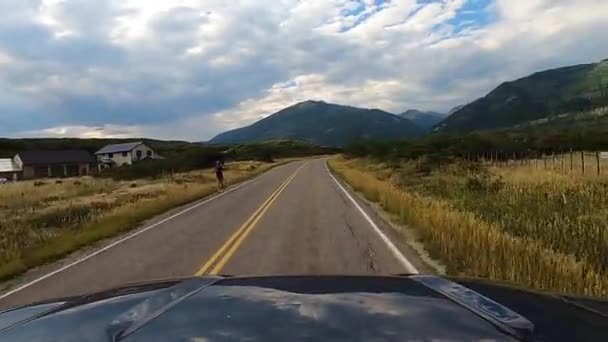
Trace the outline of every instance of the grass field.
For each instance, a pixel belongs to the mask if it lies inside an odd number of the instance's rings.
[[[424,244],[431,254],[444,262],[451,274],[481,277],[512,282],[531,287],[565,293],[604,296],[608,295],[608,176],[582,177],[553,170],[536,169],[532,166],[504,167],[487,167],[483,165],[455,162],[440,167],[431,164],[423,158],[418,161],[381,163],[366,159],[352,159],[334,158],[330,163],[331,167],[354,188],[373,201],[379,202],[385,210],[397,215],[401,222],[419,230]]]
[[[162,213],[170,209],[198,199],[216,191],[215,178],[211,170],[200,170],[186,173],[171,175],[158,179],[151,179],[132,181],[117,181],[89,177],[54,180],[29,181],[10,184],[0,185],[0,280],[13,277],[32,267],[57,259],[95,241],[105,238],[135,227],[144,220]],[[283,160],[272,163],[252,162],[236,162],[227,164],[226,179],[230,185],[265,171],[272,167],[287,162]]]

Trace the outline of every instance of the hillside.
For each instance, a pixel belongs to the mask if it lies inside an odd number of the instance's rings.
[[[415,125],[424,130],[428,130],[440,122],[445,119],[445,115],[436,112],[428,111],[422,111],[414,109],[410,109],[398,115],[407,119],[411,120]]]
[[[587,111],[608,104],[608,59],[599,63],[571,66],[539,72],[515,81],[503,83],[484,97],[462,107],[436,126],[436,131],[458,133],[511,127],[528,122],[571,112]]]
[[[215,144],[225,144],[284,139],[300,140],[326,146],[343,146],[357,139],[394,139],[412,137],[421,135],[422,131],[413,123],[409,120],[377,109],[364,109],[344,106],[315,101],[306,101],[286,108],[259,121],[249,126],[237,129],[220,134],[209,142]]]

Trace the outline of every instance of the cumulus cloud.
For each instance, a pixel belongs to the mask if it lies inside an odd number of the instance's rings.
[[[149,1],[145,0],[5,0],[0,3],[0,136],[50,136],[113,137],[142,136],[194,140],[204,140],[223,130],[247,124],[295,102],[314,99],[398,112],[410,108],[444,111],[483,95],[500,83],[545,68],[595,61],[608,57],[608,3],[602,0],[397,0],[389,1],[367,0],[240,0],[236,1],[210,0]]]

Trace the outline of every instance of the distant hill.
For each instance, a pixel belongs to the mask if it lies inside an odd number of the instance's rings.
[[[581,112],[608,105],[608,60],[597,63],[571,66],[539,72],[515,81],[503,83],[487,95],[454,111],[449,117],[436,126],[435,131],[461,133],[465,132],[513,127],[527,122],[555,116],[565,113]]]
[[[343,146],[358,139],[394,139],[418,136],[424,133],[412,121],[377,109],[364,109],[327,103],[320,101],[307,101],[293,105],[267,117],[249,126],[222,133],[209,141],[214,144],[226,144],[284,139],[300,140],[324,146]]]
[[[435,125],[445,119],[445,115],[435,112],[430,111],[426,111],[426,112],[414,109],[411,109],[398,115],[405,118],[410,120],[416,125],[420,128],[424,130],[428,130]]]

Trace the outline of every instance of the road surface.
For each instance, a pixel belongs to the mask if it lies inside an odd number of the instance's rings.
[[[294,162],[274,169],[250,181],[229,189],[223,193],[172,211],[143,225],[140,230],[115,240],[100,250],[104,246],[71,257],[58,264],[44,266],[0,294],[0,309],[47,299],[88,293],[130,283],[164,278],[211,274],[256,275],[299,274],[388,274],[413,273],[424,269],[424,265],[387,224],[382,221],[365,203],[352,194],[332,176],[326,167],[326,158]]]

